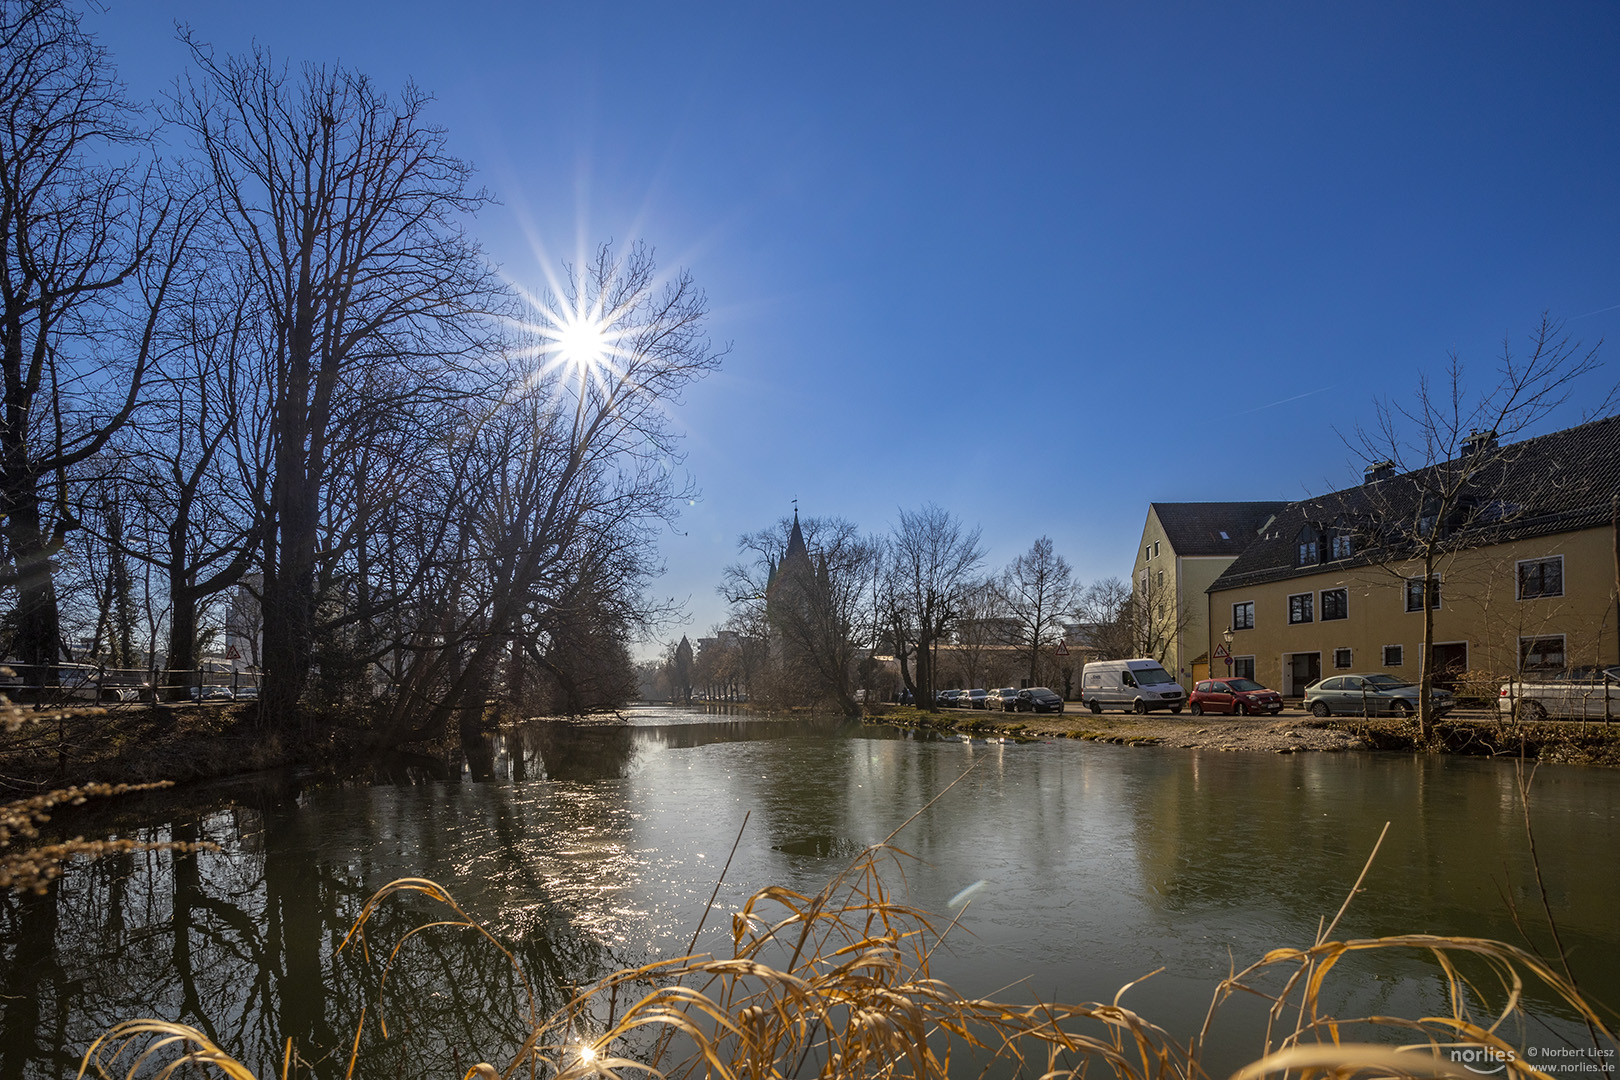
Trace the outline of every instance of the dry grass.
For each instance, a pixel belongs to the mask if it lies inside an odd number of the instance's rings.
[[[905,853],[881,845],[866,852],[813,897],[774,886],[757,892],[732,918],[730,956],[689,956],[616,973],[585,989],[553,1016],[531,1019],[531,1035],[492,1064],[480,1062],[465,1075],[480,1080],[523,1076],[559,1080],[667,1077],[671,1080],[776,1080],[789,1077],[943,1080],[949,1076],[1018,1074],[1055,1080],[1093,1075],[1121,1080],[1207,1080],[1199,1050],[1221,1005],[1236,995],[1258,995],[1268,1001],[1270,1022],[1254,1060],[1233,1077],[1475,1077],[1451,1056],[1461,1048],[1489,1054],[1511,1080],[1547,1080],[1504,1035],[1533,985],[1567,1003],[1610,1048],[1616,1043],[1604,1020],[1566,979],[1537,957],[1503,943],[1472,938],[1407,935],[1366,940],[1329,941],[1336,919],[1309,949],[1277,948],[1215,987],[1203,1032],[1185,1044],[1120,1003],[1126,987],[1110,1002],[1017,1004],[963,996],[930,975],[930,959],[952,928],[897,899],[888,882],[903,877]],[[1353,953],[1413,952],[1430,955],[1449,988],[1450,1012],[1430,1017],[1334,1017],[1326,1011],[1332,974]],[[87,1052],[80,1075],[170,1077],[192,1064],[240,1080],[253,1075],[191,1027],[139,1020],[110,1030]],[[447,907],[453,917],[427,925],[480,929],[438,885],[410,878],[387,886],[367,903],[345,943],[365,947],[365,925],[380,903],[402,892],[424,895]],[[280,1076],[293,1080],[297,1059],[289,1042]],[[422,927],[392,946],[387,966]],[[1494,1009],[1477,1015],[1475,1002],[1496,1001]]]

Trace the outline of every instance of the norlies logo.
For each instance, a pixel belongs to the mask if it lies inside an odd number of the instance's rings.
[[[1507,1064],[1515,1060],[1514,1051],[1482,1046],[1452,1047],[1448,1052],[1450,1060],[1473,1072],[1486,1075],[1500,1073],[1505,1069]]]

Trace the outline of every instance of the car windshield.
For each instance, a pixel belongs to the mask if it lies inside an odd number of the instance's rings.
[[[1030,691],[1032,697],[1047,699],[1057,697],[1056,693],[1049,689],[1043,688],[1035,688]]]
[[[1365,681],[1370,686],[1376,689],[1395,689],[1410,686],[1410,683],[1389,675],[1378,674],[1367,677]]]
[[[1135,678],[1139,685],[1144,686],[1169,683],[1174,681],[1162,667],[1154,666],[1149,668],[1131,669],[1131,673]]]
[[[1231,679],[1228,684],[1234,691],[1241,692],[1251,692],[1266,689],[1262,685],[1252,680],[1246,679]]]

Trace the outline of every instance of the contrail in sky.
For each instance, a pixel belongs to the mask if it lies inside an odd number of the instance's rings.
[[[1573,316],[1572,319],[1579,319],[1606,312],[1620,309],[1620,304],[1615,304],[1586,313],[1582,315]]]
[[[1245,415],[1298,400],[1333,389],[1336,384],[1331,384],[1318,389],[1248,409],[1234,415]]]

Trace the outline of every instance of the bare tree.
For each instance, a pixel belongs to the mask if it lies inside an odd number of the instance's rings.
[[[1578,382],[1601,367],[1597,352],[1568,337],[1559,323],[1545,315],[1529,336],[1528,349],[1517,353],[1505,339],[1492,382],[1477,392],[1469,387],[1463,362],[1453,353],[1439,383],[1423,376],[1412,398],[1385,398],[1376,403],[1377,420],[1373,428],[1359,428],[1345,441],[1366,465],[1370,482],[1339,500],[1315,506],[1321,521],[1306,523],[1313,533],[1300,544],[1350,543],[1389,573],[1404,580],[1410,609],[1423,611],[1418,721],[1421,739],[1433,736],[1433,611],[1439,604],[1445,563],[1458,552],[1484,543],[1523,513],[1526,500],[1507,483],[1518,452],[1507,440],[1528,431],[1568,400]],[[1605,412],[1615,399],[1612,390],[1596,409]]]
[[[70,509],[73,470],[102,451],[139,406],[158,318],[195,226],[195,193],[149,166],[116,161],[121,152],[138,158],[148,143],[103,51],[82,29],[78,15],[59,0],[0,0],[0,374],[3,378],[0,424],[0,514],[9,567],[0,580],[19,587],[14,651],[25,664],[54,664],[61,644],[60,615],[50,560],[78,521]]]
[[[1028,678],[1031,685],[1037,684],[1041,649],[1062,641],[1061,621],[1072,612],[1078,600],[1078,592],[1069,563],[1055,552],[1052,540],[1044,536],[1034,542],[1030,550],[1018,556],[1000,577],[999,588],[1007,613],[1013,621],[1018,642],[1028,656]]]
[[[217,193],[220,219],[242,265],[264,323],[272,474],[265,502],[262,577],[265,682],[260,717],[271,725],[292,726],[310,670],[316,633],[323,496],[341,458],[379,416],[408,415],[434,401],[468,391],[465,363],[488,355],[492,339],[487,316],[498,303],[491,275],[460,222],[487,200],[469,187],[471,167],[448,152],[444,131],[424,122],[429,98],[411,85],[393,102],[363,76],[340,68],[307,67],[295,78],[264,54],[220,60],[195,40],[189,42],[205,81],[180,96],[173,113],[198,143]]]
[[[960,662],[960,674],[966,686],[994,685],[1010,671],[1004,662],[997,663],[992,660],[1012,642],[1004,599],[995,579],[980,579],[969,583],[961,590],[953,635],[956,656]]]
[[[885,617],[898,652],[905,657],[908,645],[914,645],[915,678],[902,661],[902,675],[917,704],[928,710],[934,709],[935,675],[932,655],[937,642],[943,640],[959,610],[962,593],[984,557],[977,528],[968,531],[952,513],[930,503],[915,512],[902,511],[890,539],[883,592]]]
[[[690,494],[672,471],[679,454],[666,412],[687,386],[717,367],[721,358],[702,331],[707,301],[687,273],[660,279],[650,251],[638,245],[621,257],[605,244],[589,265],[570,275],[561,295],[535,298],[541,325],[530,361],[492,405],[470,412],[459,436],[469,455],[448,498],[451,543],[444,559],[448,586],[419,634],[437,636],[439,645],[419,653],[418,680],[441,689],[424,717],[401,708],[384,728],[389,742],[436,737],[459,712],[464,740],[473,734],[500,657],[532,628],[544,628],[582,580],[591,579],[591,604],[612,603],[621,626],[648,627],[669,613],[645,594],[656,567],[655,531],[670,524]]]
[[[1084,643],[1095,650],[1098,659],[1122,659],[1137,656],[1138,633],[1133,620],[1131,587],[1116,576],[1095,581],[1081,590],[1077,599],[1075,613],[1083,627]]]

